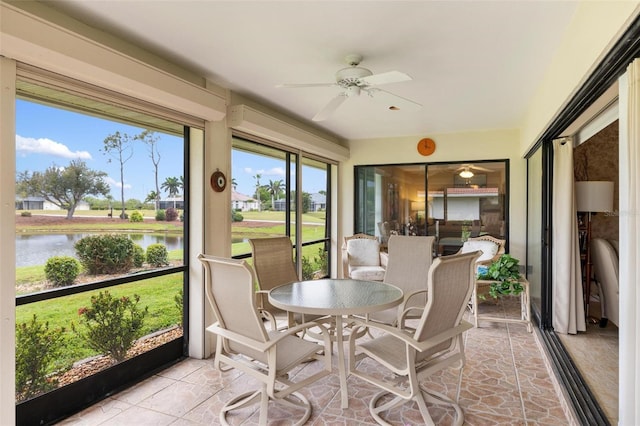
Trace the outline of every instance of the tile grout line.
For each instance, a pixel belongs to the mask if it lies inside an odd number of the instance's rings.
[[[512,360],[516,383],[522,411],[523,419],[526,425],[528,423],[527,418],[524,399],[522,393],[521,383],[519,375],[519,371],[516,363],[515,354],[512,337],[511,335],[510,324],[506,324],[507,337],[509,341],[509,344]]]

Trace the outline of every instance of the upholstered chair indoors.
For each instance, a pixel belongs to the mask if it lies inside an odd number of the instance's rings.
[[[593,270],[599,293],[601,309],[601,315],[600,326],[604,328],[609,320],[618,326],[619,322],[619,261],[617,253],[613,245],[605,239],[597,238],[593,238],[590,243],[591,257],[593,264]]]
[[[380,251],[380,244],[376,237],[364,234],[356,234],[349,237],[345,237],[342,249],[343,269],[343,277],[363,280],[376,281],[383,281],[387,262],[387,254]]]

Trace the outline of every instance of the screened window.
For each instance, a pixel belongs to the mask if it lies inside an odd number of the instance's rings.
[[[324,161],[282,149],[234,136],[232,155],[232,255],[239,258],[249,258],[251,254],[249,239],[285,235],[291,238],[297,253],[301,253],[299,265],[301,269],[303,279],[319,278],[327,275],[329,270],[329,218],[328,213],[330,164]]]
[[[16,357],[16,398],[20,423],[53,419],[77,409],[74,405],[97,399],[119,386],[146,372],[182,355],[185,275],[186,219],[187,203],[184,126],[162,118],[76,94],[73,90],[63,91],[25,79],[18,82],[18,98],[16,106]],[[131,366],[128,362],[149,351],[172,347],[142,369],[134,367],[119,379],[105,378],[103,371],[118,364]],[[62,404],[49,404],[41,398],[54,392],[71,392],[68,396],[55,398]],[[101,373],[100,386],[88,384],[68,390],[68,384],[89,381]],[[73,394],[79,389],[90,389],[81,397]],[[33,340],[48,343],[39,347]]]

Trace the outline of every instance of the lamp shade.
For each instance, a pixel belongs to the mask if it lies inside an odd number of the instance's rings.
[[[609,181],[581,181],[575,182],[576,200],[576,210],[580,212],[609,212],[613,210],[614,183]]]

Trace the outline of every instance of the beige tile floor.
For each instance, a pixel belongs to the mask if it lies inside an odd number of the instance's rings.
[[[467,332],[465,337],[467,361],[462,373],[460,387],[457,391],[458,370],[452,368],[422,380],[427,385],[457,399],[464,412],[466,425],[564,425],[573,423],[566,417],[561,398],[555,391],[554,381],[548,371],[535,333],[527,333],[525,325],[481,322],[480,327]],[[223,403],[234,395],[255,387],[255,380],[235,371],[222,373],[214,369],[212,360],[187,359],[124,391],[118,393],[61,422],[67,425],[178,425],[219,424],[218,413]],[[349,409],[341,409],[338,376],[333,374],[302,390],[312,404],[313,412],[308,425],[367,425],[375,423],[368,410],[368,402],[377,389],[355,377],[348,377]],[[394,425],[421,424],[416,406],[407,405],[387,415]],[[518,312],[519,306],[508,299],[505,304],[481,304],[480,310],[498,314],[512,315]],[[230,424],[257,425],[257,415],[253,407],[230,417]],[[289,425],[294,413],[278,410],[270,410],[270,424]],[[430,411],[437,425],[451,425],[451,412],[433,407]],[[317,369],[316,363],[307,363],[298,374],[305,374],[305,369]]]

